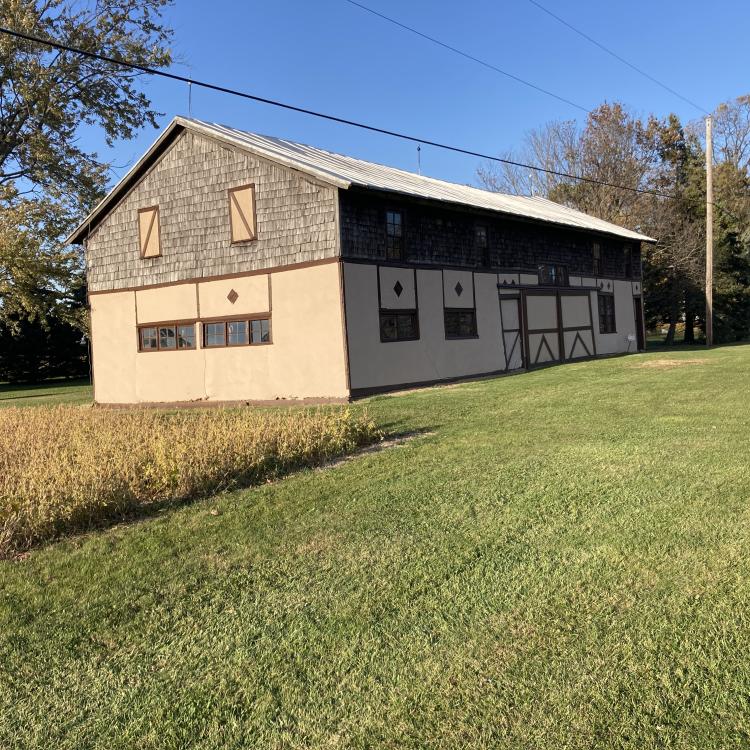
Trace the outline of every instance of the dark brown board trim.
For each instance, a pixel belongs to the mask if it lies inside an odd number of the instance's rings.
[[[252,276],[283,272],[296,270],[339,262],[339,257],[335,256],[329,258],[286,265],[222,275],[199,277],[194,277],[178,281],[103,290],[89,291],[89,296],[127,292],[133,292],[142,291],[186,284],[194,284],[248,277]]]

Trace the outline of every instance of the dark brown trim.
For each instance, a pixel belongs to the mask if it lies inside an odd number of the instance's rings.
[[[538,268],[520,267],[491,267],[487,268],[473,265],[458,265],[438,263],[429,263],[413,261],[401,261],[389,260],[379,256],[367,258],[343,255],[342,260],[347,263],[393,267],[409,268],[438,271],[440,270],[470,272],[493,275],[517,275],[524,274],[538,277]],[[615,274],[598,277],[610,280],[642,283],[642,278],[628,278]],[[595,276],[588,272],[575,271],[571,272],[568,267],[569,277],[592,278]],[[526,284],[526,286],[533,287],[539,286],[548,288],[565,290],[570,288],[577,289],[571,285],[566,287],[550,286],[539,284]],[[521,285],[519,277],[515,285],[504,285],[500,282],[500,288],[514,289],[516,285]],[[582,287],[592,289],[596,287]]]
[[[192,323],[200,322],[200,318],[189,318],[187,319],[182,319],[176,320],[172,319],[166,320],[152,321],[138,322],[136,327],[152,327],[157,326],[180,325],[189,325]]]
[[[183,280],[111,289],[90,291],[89,296],[98,295],[142,291],[186,284],[195,284],[241,278],[259,275],[297,270],[339,262],[340,258],[336,256],[327,258],[299,263],[228,274],[200,277],[194,277]]]
[[[346,306],[345,268],[343,261],[340,261],[338,265],[339,281],[339,299],[341,312],[344,360],[346,385],[349,392],[351,391],[350,356],[349,353],[348,328]]]
[[[639,294],[633,295],[634,319],[636,330],[636,342],[638,351],[646,351],[646,345],[645,315],[643,307],[643,297]],[[640,318],[640,326],[639,323],[639,316]]]
[[[593,357],[597,357],[596,336],[594,318],[593,314],[592,297],[591,293],[587,292],[589,307],[590,318],[591,326],[592,342],[593,352]],[[597,314],[598,316],[598,309]]]
[[[230,235],[230,245],[240,245],[253,242],[258,239],[257,215],[256,204],[256,188],[255,183],[249,183],[227,189],[229,213]],[[248,225],[239,202],[235,197],[235,193],[249,188],[252,193],[253,224],[252,228]],[[234,240],[234,231],[231,206],[233,201],[247,232],[251,235],[248,239]]]
[[[271,312],[270,310],[266,312],[231,315],[216,316],[199,318],[198,322],[204,323],[227,322],[233,322],[246,320],[265,319],[271,319]]]
[[[137,212],[138,222],[139,250],[139,256],[141,259],[148,260],[162,256],[162,247],[160,227],[160,210],[158,205],[140,208]],[[157,238],[159,251],[156,255],[146,256],[145,253],[155,222],[157,226]],[[144,241],[141,232],[141,226],[140,215],[147,212],[154,212]]]
[[[576,331],[576,334],[573,340],[570,351],[569,355],[566,353],[565,357],[566,361],[570,361],[574,359],[573,354],[577,342],[580,342],[586,353],[589,358],[593,356],[580,334],[580,331]],[[593,335],[592,338],[593,341]]]

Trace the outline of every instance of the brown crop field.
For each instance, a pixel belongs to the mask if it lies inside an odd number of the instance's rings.
[[[153,510],[166,504],[205,496],[233,487],[246,486],[273,479],[296,469],[314,466],[380,439],[382,433],[366,415],[345,408],[265,412],[254,410],[209,410],[170,412],[151,410],[113,411],[60,405],[53,408],[0,410],[0,557],[9,557],[41,541],[49,540],[67,532],[84,530]]]

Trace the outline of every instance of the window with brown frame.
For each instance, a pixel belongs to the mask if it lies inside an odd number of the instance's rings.
[[[445,339],[454,339],[477,338],[477,331],[476,310],[473,308],[446,308],[444,311],[444,317]]]
[[[203,346],[207,348],[230,347],[266,344],[272,343],[271,337],[270,318],[246,318],[242,319],[219,321],[208,321],[203,323]]]
[[[386,211],[386,258],[392,260],[399,260],[403,259],[403,221],[401,211]]]
[[[232,243],[248,242],[257,239],[255,188],[255,184],[250,184],[228,189],[230,229]]]
[[[567,267],[563,265],[553,264],[539,264],[538,268],[539,278],[539,284],[547,286],[568,286],[568,274]]]
[[[196,348],[195,323],[174,322],[176,323],[163,323],[143,325],[138,327],[138,346],[140,352],[163,351],[190,350]]]
[[[600,334],[616,333],[616,328],[615,307],[614,294],[598,293],[598,300],[599,324]]]
[[[381,342],[411,341],[419,339],[419,335],[418,314],[416,310],[380,310],[380,336]]]
[[[159,206],[152,206],[138,209],[139,247],[140,257],[145,259],[157,257],[161,256]]]
[[[482,265],[485,267],[490,267],[490,259],[487,227],[484,225],[475,225],[475,246],[481,260]]]
[[[601,251],[599,242],[594,242],[592,251],[593,259],[593,274],[598,276],[601,272]]]

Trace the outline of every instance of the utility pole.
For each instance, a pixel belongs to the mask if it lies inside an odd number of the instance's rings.
[[[713,343],[713,181],[712,176],[713,158],[712,135],[712,119],[710,115],[706,120],[706,253],[706,273],[705,290],[706,300],[705,323],[706,345],[710,347]]]

